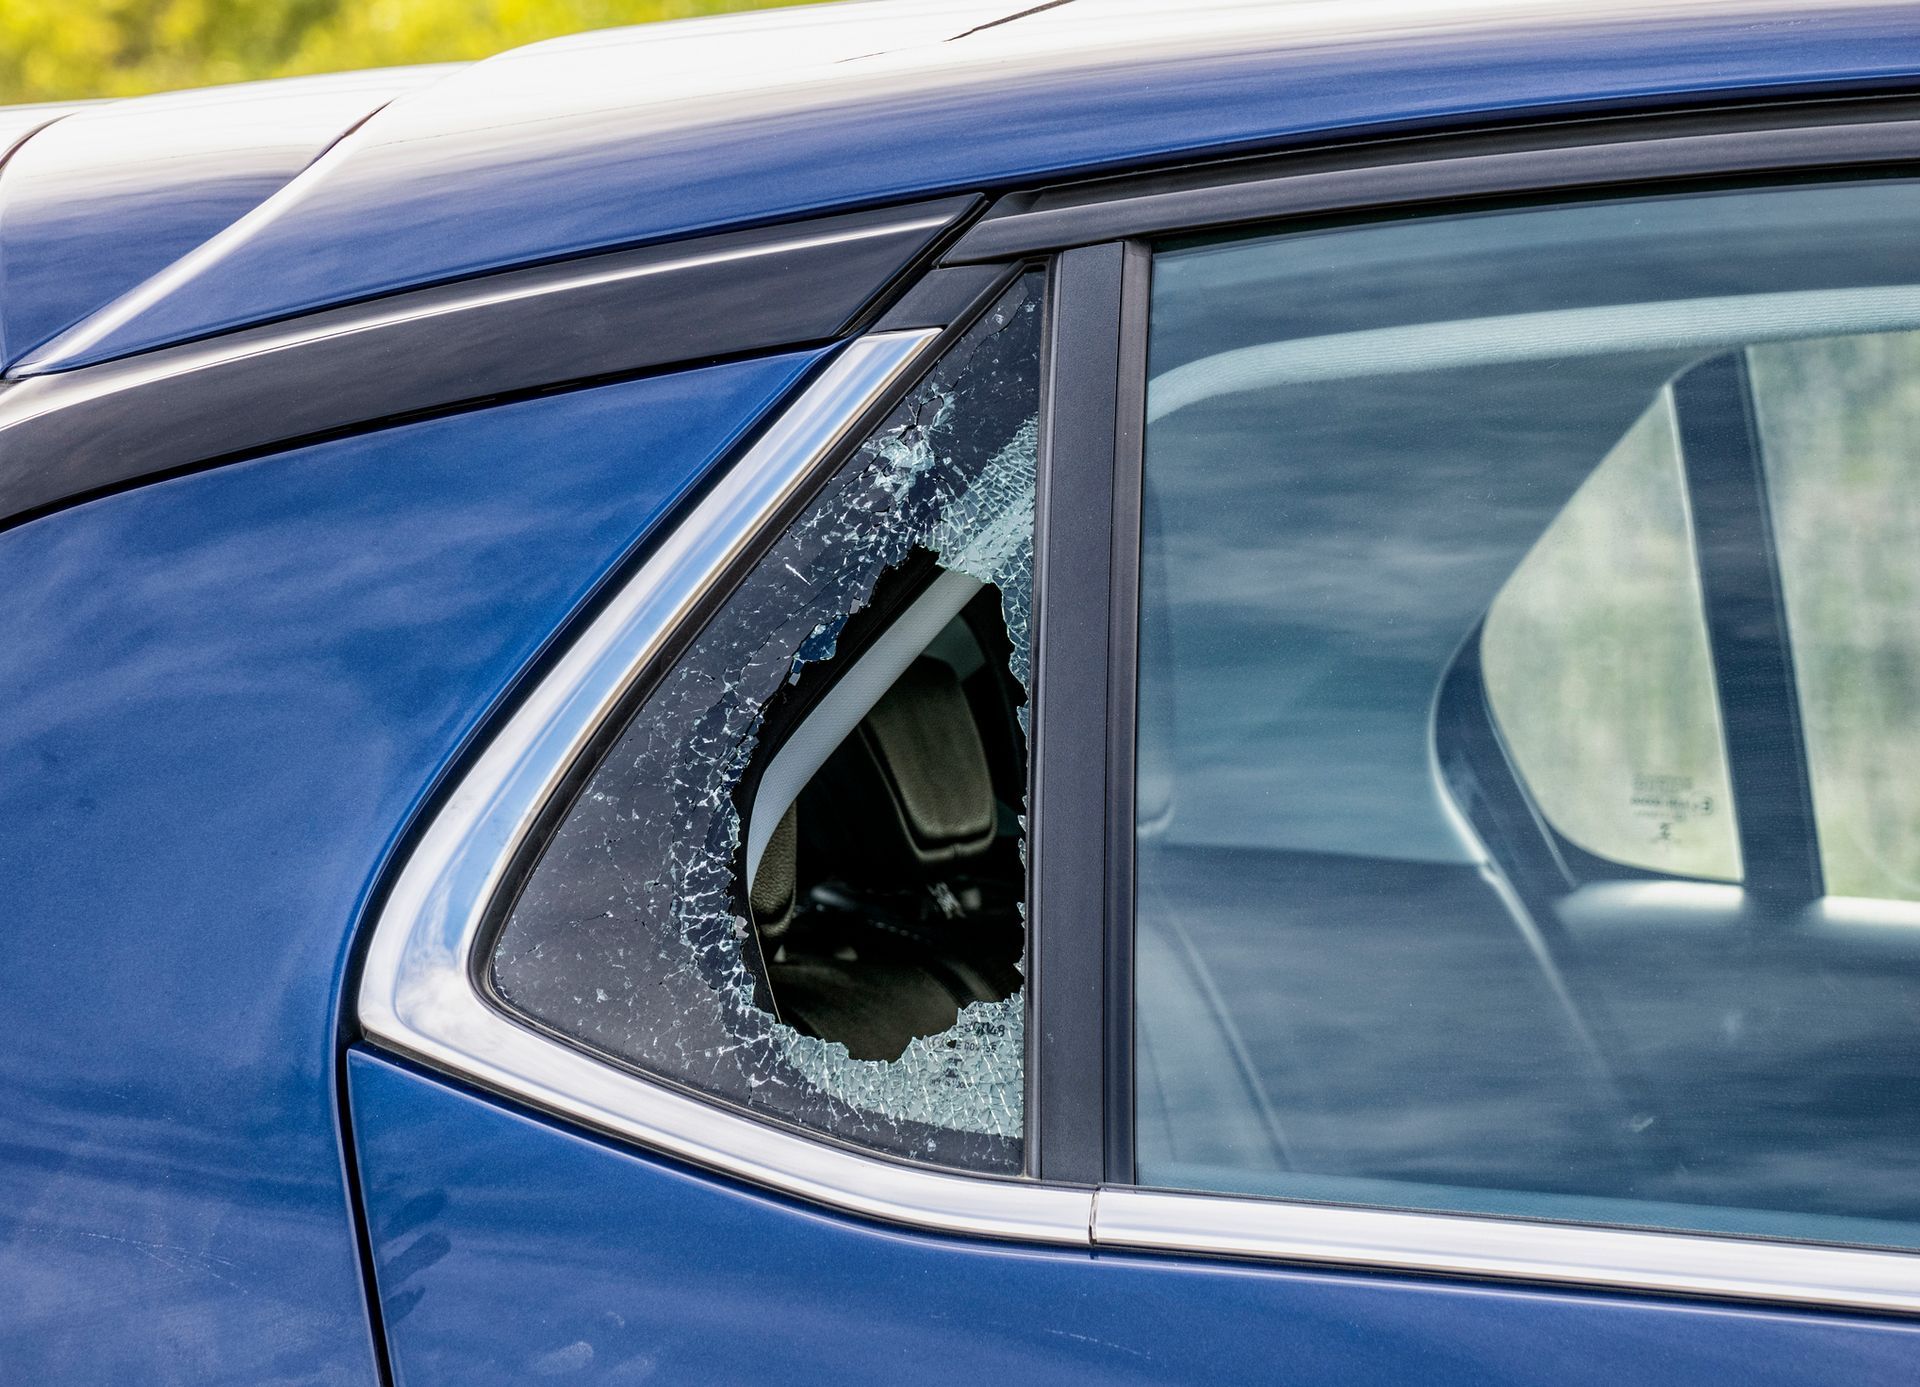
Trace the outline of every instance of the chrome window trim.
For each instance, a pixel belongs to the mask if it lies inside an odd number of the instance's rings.
[[[861,1216],[943,1232],[1082,1246],[1090,1242],[1091,1190],[937,1171],[815,1140],[639,1076],[516,1021],[481,997],[473,964],[491,900],[510,861],[585,745],[610,716],[654,654],[811,474],[924,358],[938,330],[875,333],[849,344],[623,585],[475,759],[423,833],[379,911],[362,973],[357,1010],[365,1036],[385,1046],[564,1118],[746,1181]]]
[[[610,600],[473,762],[419,839],[377,915],[361,978],[357,1010],[364,1035],[380,1045],[573,1122],[715,1171],[846,1213],[926,1231],[1122,1251],[1244,1258],[1288,1264],[1500,1279],[1537,1284],[1901,1313],[1920,1313],[1920,1258],[1902,1252],[1492,1217],[1313,1204],[1236,1195],[1061,1185],[940,1171],[857,1151],[771,1124],[631,1072],[516,1021],[481,997],[471,965],[488,906],[515,852],[575,759],[674,630],[799,487],[921,363],[941,333],[930,329],[872,333],[845,348]]]
[[[1546,1283],[1601,1289],[1909,1313],[1920,1311],[1920,1258],[1901,1252],[1734,1237],[1304,1203],[1249,1197],[1102,1186],[1095,1197],[1094,1243],[1109,1249],[1209,1255]]]

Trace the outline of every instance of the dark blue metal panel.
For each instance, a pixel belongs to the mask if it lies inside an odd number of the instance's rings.
[[[147,278],[263,201],[349,128],[398,93],[448,71],[426,67],[285,80],[134,99],[82,108],[37,133],[10,157],[0,177],[0,356],[8,364]]]
[[[347,1057],[353,1120],[395,1376],[404,1387],[484,1387],[560,1375],[575,1383],[723,1384],[986,1383],[1338,1383],[1689,1387],[1832,1387],[1912,1383],[1920,1373],[1920,1325],[1643,1300],[963,1242],[861,1225],[601,1143],[357,1049]]]
[[[336,1114],[338,996],[356,916],[396,836],[485,710],[588,590],[818,357],[794,354],[556,396],[407,426],[169,481],[63,511],[0,535],[0,876],[7,906],[0,1001],[8,1032],[0,1062],[0,1382],[370,1383],[373,1373]]]
[[[1920,29],[1906,0],[1836,6],[1685,0],[1603,7],[1566,0],[1532,9],[1252,4],[1219,0],[1153,9],[1115,0],[1084,0],[981,29],[979,23],[1023,7],[1005,4],[814,7],[731,21],[624,31],[535,46],[478,65],[389,107],[276,197],[249,224],[57,342],[23,369],[60,369],[319,306],[533,260],[943,191],[984,188],[1212,152],[1282,146],[1342,132],[1482,123],[1517,113],[1719,102],[1734,96],[1911,85],[1920,71]]]

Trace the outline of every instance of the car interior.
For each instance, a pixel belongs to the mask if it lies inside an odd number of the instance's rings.
[[[1354,1202],[1714,1227],[1712,1203],[1743,1208],[1727,1225],[1795,1236],[1885,1239],[1866,1219],[1920,1220],[1912,1178],[1920,1115],[1911,1100],[1914,979],[1920,978],[1920,909],[1775,888],[1768,865],[1815,854],[1810,837],[1749,781],[1735,786],[1747,862],[1742,881],[1711,881],[1612,861],[1584,849],[1552,824],[1505,742],[1482,669],[1483,622],[1468,624],[1431,690],[1429,745],[1435,777],[1482,859],[1457,865],[1359,853],[1252,849],[1144,839],[1138,965],[1160,988],[1139,1038],[1139,1149],[1143,1181]],[[1608,425],[1581,436],[1560,400],[1537,416],[1537,437],[1597,467],[1649,396],[1624,391]],[[1730,747],[1761,745],[1775,764],[1784,754],[1744,703],[1723,709]],[[1743,594],[1709,584],[1708,623],[1718,631],[1736,624],[1723,607]],[[1694,503],[1717,510],[1730,501],[1696,484]],[[1148,566],[1142,604],[1165,601]],[[1726,369],[1725,356],[1700,359],[1690,371]],[[1719,647],[1723,676],[1737,653]]]
[[[841,1043],[855,1059],[896,1060],[913,1040],[945,1032],[969,1003],[999,1001],[1019,991],[1024,943],[1021,816],[1025,793],[1024,739],[1017,713],[1026,696],[1008,668],[1009,645],[998,589],[940,569],[923,553],[884,578],[871,603],[839,632],[833,658],[804,668],[768,713],[759,757],[738,791],[746,819],[745,904],[758,950],[762,1006],[803,1034]]]

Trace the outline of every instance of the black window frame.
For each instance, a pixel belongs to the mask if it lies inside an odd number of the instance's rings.
[[[1029,1077],[1029,1167],[1038,1178],[1082,1185],[1132,1179],[1132,1010],[1113,1001],[1132,992],[1132,770],[1138,550],[1150,252],[1143,242],[1119,241],[1062,251],[1053,261],[1048,332],[1043,346],[1042,427],[1036,507],[1036,624],[1029,889],[1031,982],[1035,999]]]

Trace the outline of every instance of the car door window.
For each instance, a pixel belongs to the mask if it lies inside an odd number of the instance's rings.
[[[1024,1056],[1022,811],[1038,385],[1040,276],[1029,273],[970,329],[770,546],[651,688],[568,806],[512,902],[491,951],[487,980],[499,1006],[603,1056],[745,1108],[851,1142],[938,1164],[1004,1172],[1021,1170]]]
[[[1920,930],[1910,918],[1920,843],[1913,783],[1920,519],[1911,449],[1920,390],[1920,185],[1893,180],[1595,201],[1160,245],[1154,254],[1142,510],[1135,875],[1135,1166],[1140,1183],[1392,1206],[1904,1245],[1920,1244],[1920,1077],[1912,1068]]]

